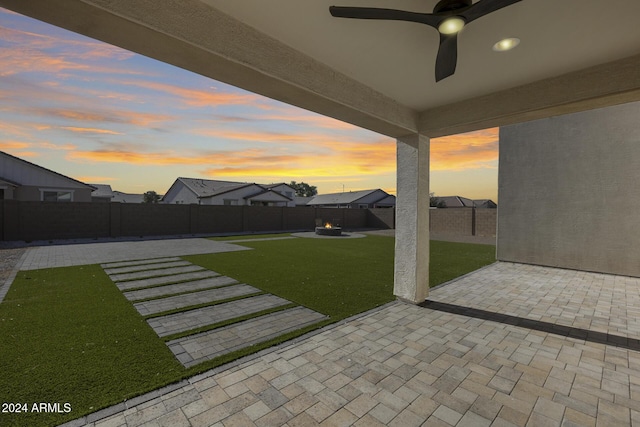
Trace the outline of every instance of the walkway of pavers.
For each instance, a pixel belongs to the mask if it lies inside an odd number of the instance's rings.
[[[78,420],[92,426],[126,425],[183,426],[380,426],[621,426],[640,425],[640,352],[626,348],[397,302],[288,345],[214,370]],[[497,263],[432,291],[430,300],[453,305],[468,305],[511,313],[513,318],[521,316],[566,323],[573,316],[580,319],[580,327],[593,327],[633,335],[640,279],[505,263]],[[512,292],[511,286],[526,294]],[[600,321],[607,316],[606,326]]]
[[[160,338],[170,339],[170,335],[179,334],[184,335],[166,342],[168,347],[186,368],[244,348],[268,341],[282,335],[311,325],[327,319],[325,315],[303,307],[296,307],[288,300],[263,292],[259,289],[214,272],[176,257],[163,257],[150,259],[102,263],[101,267],[141,315],[147,317],[147,322]],[[236,323],[224,326],[220,322],[231,321]],[[257,316],[244,320],[239,320],[249,315]]]
[[[56,267],[106,263],[122,261],[201,254],[248,250],[249,248],[229,243],[202,238],[179,238],[175,239],[135,241],[107,242],[41,246],[28,249],[20,267],[21,270],[29,270]]]

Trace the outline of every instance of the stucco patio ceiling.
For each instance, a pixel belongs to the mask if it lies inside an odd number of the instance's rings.
[[[458,62],[456,74],[436,84],[433,69],[438,46],[438,32],[424,25],[405,22],[332,18],[328,10],[331,5],[391,8],[430,13],[438,0],[317,0],[312,2],[295,0],[165,0],[0,0],[1,6],[270,97],[395,137],[417,132],[433,137],[625,102],[640,100],[640,2],[635,0],[524,0],[470,23],[458,38]],[[517,49],[502,53],[492,51],[493,44],[508,36],[522,39]]]

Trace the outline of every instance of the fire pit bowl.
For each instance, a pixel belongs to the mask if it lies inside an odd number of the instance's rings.
[[[340,236],[342,233],[342,228],[340,227],[334,226],[330,223],[328,222],[323,226],[319,226],[315,228],[315,232],[317,235],[332,236]]]

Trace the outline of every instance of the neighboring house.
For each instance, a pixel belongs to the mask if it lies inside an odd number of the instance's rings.
[[[435,198],[440,202],[444,203],[443,207],[448,208],[468,208],[497,208],[497,204],[489,199],[482,199],[474,200],[458,196],[446,196],[442,197],[438,196]]]
[[[97,188],[11,155],[0,151],[0,199],[11,199],[25,201],[92,202],[92,192]]]
[[[135,194],[125,193],[118,191],[113,191],[113,197],[110,202],[129,203],[144,203],[144,194]]]
[[[276,192],[286,197],[292,201],[296,198],[296,190],[288,184],[284,183],[277,183],[273,184],[259,184],[268,189]],[[287,205],[290,206],[294,206],[295,203]]]
[[[304,197],[300,196],[295,196],[294,198],[295,206],[307,206],[309,201],[311,201],[315,196]]]
[[[486,208],[495,209],[497,208],[497,204],[491,200],[489,199],[478,199],[473,201],[476,208]]]
[[[111,202],[114,195],[111,186],[106,184],[89,184],[96,189],[91,193],[91,202]]]
[[[341,208],[358,208],[395,207],[395,196],[391,195],[380,189],[366,190],[347,192],[318,195],[312,198],[307,204],[307,206]]]
[[[163,203],[174,204],[230,205],[246,205],[279,206],[291,207],[295,206],[294,198],[295,190],[288,185],[283,183],[264,185],[253,183],[246,183],[227,181],[189,178],[179,177],[172,185],[162,199]]]

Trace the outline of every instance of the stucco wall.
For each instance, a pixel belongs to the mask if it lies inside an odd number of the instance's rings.
[[[640,248],[640,132],[640,102],[534,121],[500,128],[499,196],[497,254],[499,260],[519,262],[636,276],[640,276],[640,263],[637,258]]]
[[[192,191],[181,182],[177,180],[174,184],[163,198],[163,202],[166,204],[198,204],[198,199],[194,192]]]

